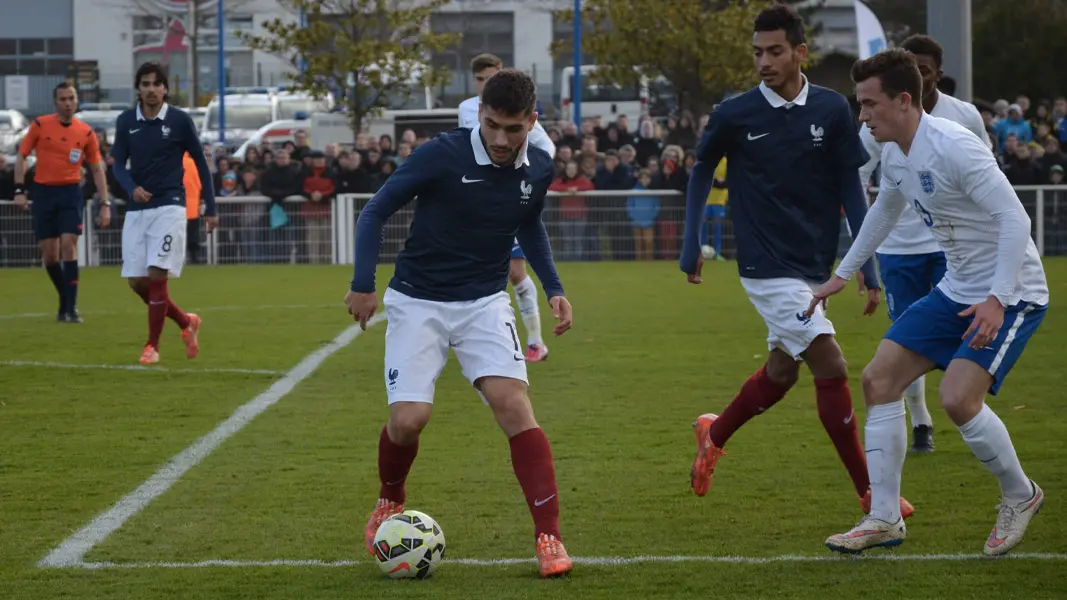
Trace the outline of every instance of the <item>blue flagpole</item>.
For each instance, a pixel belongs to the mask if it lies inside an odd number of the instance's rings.
[[[307,28],[307,18],[306,11],[302,5],[299,12],[299,25],[301,29]],[[302,73],[306,71],[307,67],[307,61],[302,57],[299,62],[299,68]]]
[[[226,79],[225,66],[225,25],[224,0],[218,0],[217,18],[218,36],[218,63],[217,67],[218,73],[219,121],[219,142],[224,144],[225,140],[226,121],[225,116]]]
[[[582,77],[581,69],[582,63],[581,38],[582,23],[581,4],[581,0],[574,0],[574,47],[573,51],[574,57],[574,79],[571,86],[572,92],[572,109],[575,124],[580,128],[582,123],[581,117]]]

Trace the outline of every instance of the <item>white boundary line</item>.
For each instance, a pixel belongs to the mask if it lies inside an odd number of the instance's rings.
[[[79,364],[52,362],[28,361],[0,361],[0,367],[43,367],[61,369],[92,369],[117,370],[169,373],[192,373],[196,374],[207,373],[255,374],[270,375],[285,375],[287,371],[262,369],[222,368],[208,368],[198,369],[194,368],[174,369],[157,366],[128,365],[88,364]]]
[[[646,563],[710,563],[743,564],[808,563],[859,561],[920,561],[1032,560],[1055,561],[1067,561],[1067,554],[1043,553],[1023,553],[1009,554],[999,557],[988,557],[981,554],[913,554],[879,553],[853,556],[833,555],[783,555],[764,557],[738,556],[651,556],[647,555],[628,557],[574,557],[573,561],[580,565],[603,566],[623,566]],[[140,562],[122,563],[100,562],[80,562],[65,566],[92,570],[111,569],[142,569],[146,568],[187,569],[218,567],[241,568],[272,567],[308,567],[337,568],[352,567],[364,564],[373,564],[372,560],[357,561],[353,560],[326,561],[318,560],[295,560],[279,559],[266,561],[210,560],[190,562]],[[536,563],[535,558],[502,558],[498,559],[446,559],[443,563],[483,567],[496,567]]]
[[[209,313],[229,311],[244,311],[277,309],[290,310],[335,308],[344,307],[340,302],[332,304],[307,304],[273,305],[225,306],[191,307],[186,312],[202,313]],[[79,311],[84,316],[103,316],[129,314],[140,314],[144,312],[144,308],[138,309],[130,309],[122,310],[97,310]],[[29,313],[0,314],[0,320],[28,319],[41,318],[55,318],[56,313],[44,313],[37,312]]]
[[[162,468],[137,488],[61,543],[38,563],[38,567],[76,567],[84,565],[84,557],[88,552],[171,487],[183,476],[227,440],[292,391],[296,385],[312,374],[333,354],[352,343],[362,333],[358,325],[352,325],[326,345],[307,356],[284,376],[262,393],[240,407],[227,419],[209,433],[175,456]],[[380,314],[371,319],[371,325],[384,320],[384,315]]]

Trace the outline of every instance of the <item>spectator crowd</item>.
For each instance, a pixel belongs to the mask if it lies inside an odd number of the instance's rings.
[[[556,177],[550,188],[560,195],[551,199],[544,216],[557,256],[562,260],[641,260],[677,258],[685,211],[684,193],[695,159],[694,150],[706,119],[683,113],[660,120],[645,118],[633,125],[624,114],[610,121],[597,116],[584,121],[580,128],[572,122],[541,121],[556,147]],[[329,263],[332,257],[332,203],[337,194],[374,193],[419,145],[428,140],[409,128],[396,143],[388,134],[376,138],[360,133],[348,150],[331,143],[312,151],[305,131],[297,131],[282,147],[250,147],[241,159],[205,144],[217,197],[266,197],[267,201],[221,205],[220,262]],[[1022,94],[1013,101],[976,102],[986,124],[999,163],[1013,185],[1062,185],[1067,161],[1067,98],[1032,102]],[[1067,230],[1067,191],[1055,190],[1045,193],[1046,219]],[[410,207],[393,218],[387,228],[385,256],[399,251],[410,220]],[[722,257],[722,221],[726,211],[708,210],[715,232],[704,253]],[[0,214],[0,258],[21,234],[10,230],[11,216]],[[105,263],[118,260],[119,230],[102,231]],[[0,198],[10,198],[13,182],[12,165],[0,155]],[[103,144],[109,190],[112,198],[128,199],[114,177],[109,145]],[[728,204],[728,180],[723,180],[709,197],[709,206]],[[190,236],[189,260],[203,263],[199,234]],[[84,198],[91,199],[97,194],[91,177],[84,177]],[[596,190],[620,194],[583,196],[576,193]],[[17,245],[34,246],[29,238]],[[286,201],[301,196],[305,202]]]

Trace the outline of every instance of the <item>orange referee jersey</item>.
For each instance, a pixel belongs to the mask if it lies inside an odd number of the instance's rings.
[[[61,124],[58,114],[53,114],[34,119],[19,149],[19,153],[26,158],[36,150],[36,163],[34,180],[37,184],[56,186],[78,184],[82,180],[81,169],[83,161],[92,164],[101,163],[100,147],[97,136],[89,125],[76,118],[68,125]]]

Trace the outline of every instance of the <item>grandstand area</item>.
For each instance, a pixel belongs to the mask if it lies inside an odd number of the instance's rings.
[[[1047,318],[992,406],[1006,422],[1027,473],[1043,486],[1049,500],[1020,547],[1005,559],[983,559],[980,549],[996,518],[997,483],[976,461],[936,402],[937,373],[930,377],[929,400],[936,428],[937,452],[907,458],[902,492],[917,508],[903,546],[850,559],[831,554],[822,542],[862,518],[851,485],[817,417],[811,378],[806,373],[787,399],[732,437],[707,498],[696,498],[689,488],[693,419],[702,412],[719,412],[766,355],[765,326],[745,296],[733,262],[707,262],[702,286],[689,286],[673,261],[562,263],[559,268],[576,316],[573,332],[549,341],[551,360],[530,366],[531,394],[539,422],[552,441],[560,490],[563,536],[578,565],[566,580],[538,581],[529,517],[509,461],[507,442],[453,360],[438,383],[435,411],[408,482],[408,507],[432,514],[448,535],[448,560],[429,581],[385,581],[362,547],[364,521],[378,494],[376,447],[386,408],[382,369],[385,322],[358,334],[341,301],[351,277],[350,267],[326,265],[189,266],[171,288],[177,302],[204,317],[200,357],[187,362],[174,324],[166,324],[158,368],[135,366],[144,341],[145,310],[112,266],[82,271],[79,327],[55,323],[54,292],[37,269],[4,269],[0,286],[0,599],[308,598],[836,598],[1056,598],[1067,590],[1067,475],[1062,341],[1067,333],[1067,313],[1056,299],[1067,295],[1067,259],[1045,258],[1052,301]],[[873,318],[861,317],[861,298],[853,292],[833,298],[829,311],[848,359],[858,419],[863,419],[859,374],[888,326],[884,304]],[[383,288],[391,267],[383,264],[378,275]]]

